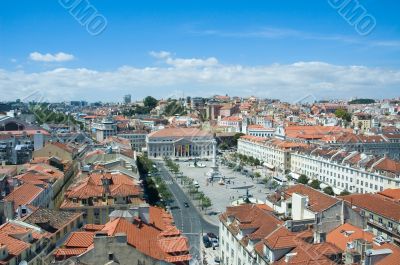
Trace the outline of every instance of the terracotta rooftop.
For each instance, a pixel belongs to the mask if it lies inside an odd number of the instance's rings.
[[[197,128],[166,128],[150,133],[147,138],[166,137],[178,138],[185,137],[212,137],[212,136],[209,132],[201,130]]]
[[[378,193],[378,194],[387,198],[391,199],[395,201],[400,202],[400,189],[386,189],[384,190]]]
[[[83,214],[81,213],[77,213],[66,211],[60,211],[44,208],[39,208],[24,219],[25,222],[38,226],[50,233],[54,233],[78,218]]]
[[[382,196],[377,194],[371,194],[365,193],[367,194],[354,194],[341,197],[343,199],[353,206],[355,206],[375,213],[396,221],[396,222],[400,222],[400,204]]]
[[[291,196],[294,193],[300,194],[306,196],[308,196],[309,200],[309,204],[308,208],[312,211],[315,212],[319,212],[329,208],[339,202],[339,200],[320,191],[314,189],[308,186],[302,184],[299,184],[292,186],[284,190],[285,195]]]
[[[377,170],[381,171],[385,171],[398,175],[400,175],[400,162],[386,157],[373,166],[374,169]]]
[[[389,243],[385,243],[381,245],[373,243],[373,239],[375,236],[371,233],[364,230],[360,228],[347,223],[346,223],[333,230],[327,234],[327,242],[331,243],[339,248],[343,251],[345,251],[348,242],[351,242],[357,239],[362,239],[368,242],[372,243],[373,249],[391,249],[392,253],[384,257],[375,263],[373,264],[380,265],[398,265],[400,258],[400,248],[394,245]]]
[[[20,205],[27,205],[32,203],[44,190],[44,189],[35,185],[28,183],[24,183],[16,188],[9,194],[4,198],[4,200],[9,201],[13,201],[14,203],[14,207],[15,211]]]
[[[142,192],[142,191],[139,185],[134,179],[129,176],[122,173],[96,172],[97,173],[92,173],[78,183],[76,183],[68,189],[69,190],[65,193],[67,200],[63,203],[62,207],[70,207],[72,202],[72,198],[86,199],[96,197],[101,197],[108,192],[109,195],[114,197],[119,196],[125,197],[130,196],[139,196]],[[108,189],[103,184],[103,180],[109,182]]]
[[[264,244],[268,246],[271,249],[281,249],[292,248],[296,247],[296,234],[291,232],[286,228],[283,226],[281,226],[265,237],[264,242]]]
[[[126,234],[128,244],[145,254],[155,259],[162,260],[173,263],[177,263],[190,260],[189,247],[187,238],[181,235],[180,231],[173,225],[173,220],[170,214],[169,214],[162,209],[157,207],[150,207],[149,211],[150,219],[149,224],[137,219],[132,223],[123,218],[117,218],[103,225],[98,225],[88,224],[83,227],[85,231],[79,232],[73,232],[70,237],[66,242],[64,247],[56,250],[56,258],[60,259],[67,253],[66,257],[78,255],[93,247],[93,238],[96,232],[101,231],[107,233],[110,237],[120,233]]]
[[[233,220],[227,227],[234,235],[238,234],[240,230],[247,229],[252,229],[252,232],[244,237],[242,240],[242,244],[247,245],[248,240],[253,240],[257,241],[261,240],[272,232],[277,228],[282,225],[283,225],[283,221],[280,220],[273,215],[272,209],[265,205],[260,206],[253,204],[246,204],[242,205],[229,207],[228,206],[226,212],[220,215],[220,220],[226,224],[229,219],[233,218]]]
[[[9,222],[0,226],[0,245],[6,245],[9,253],[8,257],[4,260],[0,260],[0,264],[9,264],[8,261],[12,258],[19,255],[24,251],[31,248],[31,243],[35,242],[43,237],[43,235],[39,233],[32,229],[27,228],[14,223],[9,223]],[[17,237],[25,234],[32,234],[32,240],[31,242],[18,239]]]
[[[342,128],[337,126],[322,126],[318,125],[312,126],[301,126],[295,125],[297,126],[289,126],[285,127],[285,133],[287,137],[294,138],[295,138],[318,139],[323,137],[325,135],[333,135],[348,131],[348,130]]]

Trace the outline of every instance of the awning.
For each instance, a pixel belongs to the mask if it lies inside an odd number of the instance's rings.
[[[272,170],[276,167],[271,164],[264,162],[263,165],[268,168]]]
[[[344,192],[344,189],[336,188],[337,187],[332,187],[333,190],[336,195],[339,195],[343,190]]]
[[[327,187],[329,187],[329,185],[325,183],[320,183],[320,188],[323,189]]]
[[[296,180],[298,180],[300,176],[301,175],[293,172],[292,172],[288,174],[290,175],[289,176]]]

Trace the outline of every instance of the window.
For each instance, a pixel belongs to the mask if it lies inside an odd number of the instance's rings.
[[[379,218],[378,220],[381,225],[383,221],[382,218]]]

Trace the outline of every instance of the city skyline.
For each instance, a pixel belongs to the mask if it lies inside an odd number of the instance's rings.
[[[396,97],[400,81],[399,57],[400,41],[398,37],[399,25],[396,15],[397,4],[391,1],[380,2],[374,1],[349,1],[349,12],[356,4],[363,8],[374,24],[362,31],[361,24],[353,23],[361,14],[353,13],[343,14],[332,5],[341,1],[315,1],[307,5],[290,1],[283,4],[269,1],[254,1],[251,5],[244,1],[231,2],[223,1],[216,3],[209,1],[186,3],[178,1],[154,1],[138,3],[121,2],[117,5],[101,1],[61,0],[57,1],[43,1],[40,6],[26,2],[5,1],[1,2],[0,35],[3,41],[0,51],[0,89],[3,93],[2,100],[14,100],[38,93],[47,101],[57,101],[82,99],[90,101],[119,101],[123,94],[132,94],[134,101],[149,95],[165,98],[183,95],[208,96],[227,93],[240,96],[252,95],[296,102],[306,97],[313,97],[318,100],[355,97],[390,98]]]

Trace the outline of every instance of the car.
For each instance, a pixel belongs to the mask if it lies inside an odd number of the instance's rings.
[[[214,262],[219,264],[220,262],[220,258],[216,256],[214,259]]]
[[[211,239],[213,238],[218,239],[218,238],[214,233],[210,232],[209,231],[206,235]]]
[[[206,235],[204,235],[203,238],[203,243],[206,248],[209,248],[213,246],[213,245],[208,236]]]
[[[217,238],[213,238],[209,241],[211,241],[213,249],[216,249],[214,248],[219,247],[219,242]]]
[[[187,208],[189,208],[190,207],[188,203],[189,202],[184,202],[184,206]]]

